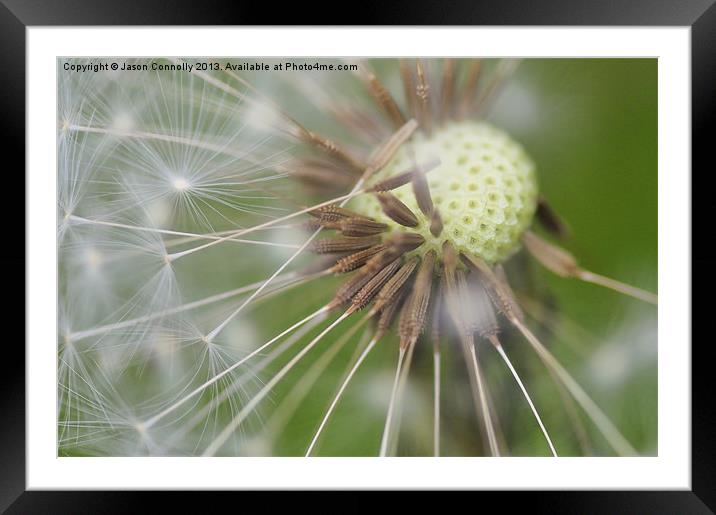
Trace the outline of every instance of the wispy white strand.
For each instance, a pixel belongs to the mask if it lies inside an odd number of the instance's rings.
[[[221,447],[232,434],[261,401],[288,372],[326,335],[341,322],[349,316],[350,312],[345,312],[333,322],[308,344],[274,376],[266,384],[242,409],[206,449],[202,456],[213,456]]]
[[[551,439],[545,427],[539,414],[534,405],[532,400],[519,376],[508,357],[502,345],[497,344],[495,347],[502,358],[505,362],[522,392],[546,440],[553,456],[558,458],[558,456]]]
[[[341,385],[322,420],[305,454],[306,457],[310,456],[328,420],[353,376],[377,342],[377,338],[373,338],[361,354],[356,362]]]
[[[194,239],[201,239],[218,240],[223,238],[219,236],[208,235],[154,228],[150,227],[135,226],[121,223],[98,220],[93,220],[71,214],[68,219],[79,223],[83,223],[113,227],[131,230],[176,236],[185,236]],[[295,249],[301,247],[296,244],[288,244],[273,242],[268,242],[257,240],[249,240],[233,238],[229,241],[240,243],[269,246],[274,247]]]
[[[399,353],[397,366],[392,388],[385,422],[380,447],[379,454],[382,458],[386,456],[393,419],[402,366],[406,351],[401,346]]]
[[[172,443],[177,443],[213,411],[217,410],[220,405],[235,394],[254,378],[252,374],[258,374],[271,364],[303,337],[321,323],[322,319],[318,318],[314,318],[299,329],[284,341],[281,345],[274,349],[255,366],[251,368],[252,375],[247,374],[239,377],[233,381],[217,395],[212,397],[206,404],[192,414],[191,418],[186,421],[181,421],[181,428],[175,432],[171,439]]]
[[[491,455],[499,457],[501,453],[500,452],[490,410],[485,391],[482,375],[477,358],[476,349],[474,344],[470,344],[469,349],[471,361],[471,365],[474,372],[481,410],[486,429]]]
[[[123,320],[113,323],[107,324],[89,329],[74,332],[66,334],[66,339],[72,341],[78,341],[90,337],[109,332],[127,328],[150,321],[174,315],[183,312],[192,310],[231,298],[256,289],[264,282],[258,280],[257,282],[225,292],[206,297],[202,299],[164,310],[131,319]],[[286,273],[282,278],[282,281],[289,281],[296,278],[296,273]]]
[[[517,319],[511,321],[522,333],[535,350],[543,363],[554,371],[573,397],[577,401],[617,453],[623,456],[634,456],[638,454],[634,448],[598,406],[564,368],[525,325]]]
[[[294,414],[316,383],[323,375],[327,368],[357,331],[368,321],[368,317],[364,317],[338,338],[310,367],[300,378],[290,392],[280,403],[267,421],[265,427],[266,431],[279,433]],[[360,341],[358,348],[362,348],[367,341],[365,337],[366,341]],[[353,363],[355,359],[351,359],[349,363]],[[370,336],[365,332],[364,337]]]
[[[277,341],[312,319],[327,313],[327,307],[323,307],[289,327],[270,340],[259,347],[246,356],[210,379],[179,400],[156,415],[145,421],[142,425],[145,429],[151,427],[164,417],[175,410],[189,400],[200,393],[223,377],[230,373]]]
[[[440,398],[441,376],[441,354],[439,349],[433,352],[434,390],[433,431],[433,442],[434,456],[439,458],[440,454]]]

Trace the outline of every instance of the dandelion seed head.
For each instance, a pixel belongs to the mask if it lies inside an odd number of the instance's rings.
[[[502,64],[481,69],[481,60],[357,62],[375,73],[250,74],[238,73],[61,74],[58,107],[58,240],[61,259],[58,355],[58,448],[61,455],[266,455],[295,450],[314,410],[304,399],[327,392],[350,354],[350,369],[320,427],[327,421],[345,386],[353,432],[343,445],[347,450],[370,419],[395,412],[385,430],[388,454],[419,453],[432,441],[439,455],[441,414],[455,451],[495,453],[488,433],[479,448],[461,435],[463,419],[476,410],[483,433],[492,431],[491,417],[513,411],[489,354],[499,335],[512,356],[506,324],[522,320],[517,302],[525,288],[518,260],[503,269],[500,265],[528,239],[538,197],[535,165],[520,144],[498,127],[542,127],[542,106],[532,91],[504,84],[512,69]],[[610,348],[584,367],[607,383],[627,382],[643,347],[638,349]],[[491,415],[482,396],[496,380],[496,413]],[[565,257],[533,242],[549,263],[562,265]],[[434,389],[425,388],[432,348]],[[627,334],[612,338],[615,344],[638,340]],[[399,351],[398,370],[384,358]],[[472,362],[468,351],[479,343],[481,355]],[[515,297],[506,279],[516,270]],[[608,389],[594,377],[589,386]],[[525,366],[515,351],[515,369]],[[461,371],[460,346],[468,369]],[[508,95],[494,104],[503,87]],[[409,439],[398,447],[400,433]]]
[[[437,237],[430,233],[430,220],[419,209],[409,183],[394,190],[395,196],[409,207],[417,216],[419,224],[415,229],[427,242],[418,250],[422,254],[432,249],[439,253],[444,240],[448,240],[460,251],[476,255],[490,263],[502,262],[518,250],[521,235],[530,226],[535,211],[538,191],[534,164],[521,145],[500,129],[483,122],[456,122],[445,126],[429,137],[417,134],[413,143],[403,147],[377,177],[380,181],[414,166],[413,154],[418,165],[439,158],[440,164],[427,175],[432,199],[442,218],[444,231]],[[397,229],[400,225],[383,214],[380,204],[373,197],[363,196],[351,203],[353,209]]]

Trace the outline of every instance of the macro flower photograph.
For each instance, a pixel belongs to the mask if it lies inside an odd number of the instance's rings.
[[[302,58],[182,57],[126,58],[83,57],[57,59],[57,250],[58,254],[57,453],[60,457],[119,456],[570,457],[657,456],[657,60],[624,58]]]

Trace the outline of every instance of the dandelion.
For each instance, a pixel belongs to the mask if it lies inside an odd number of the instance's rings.
[[[58,447],[60,455],[348,455],[457,454],[502,456],[524,453],[541,455],[602,454],[633,455],[650,450],[637,449],[562,360],[555,340],[584,345],[586,331],[572,319],[559,320],[545,287],[524,288],[536,265],[560,278],[594,284],[630,299],[625,305],[658,303],[655,294],[584,266],[562,246],[572,231],[540,189],[536,162],[516,139],[490,119],[518,68],[517,60],[413,59],[341,62],[348,72],[314,71],[244,73],[210,58],[206,67],[133,73],[60,74],[58,119],[58,244],[60,249]]]

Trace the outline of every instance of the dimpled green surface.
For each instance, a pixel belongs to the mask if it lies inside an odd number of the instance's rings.
[[[418,163],[427,163],[439,159],[441,163],[427,174],[432,199],[443,219],[443,232],[436,238],[429,232],[429,220],[420,212],[410,184],[398,188],[392,192],[415,213],[420,222],[418,227],[410,230],[420,233],[427,241],[417,252],[422,254],[431,249],[439,250],[445,240],[449,240],[458,250],[479,256],[489,263],[502,262],[520,248],[520,236],[531,223],[535,211],[538,191],[534,164],[523,148],[506,133],[485,122],[456,122],[436,130],[430,138],[418,133],[410,142]],[[377,200],[371,195],[362,195],[349,204],[353,210],[387,224],[394,230],[404,228],[391,220],[383,213]],[[373,183],[413,167],[405,144],[387,166],[372,178]]]

